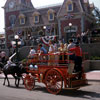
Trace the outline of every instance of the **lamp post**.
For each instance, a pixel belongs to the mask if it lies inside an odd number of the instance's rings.
[[[70,33],[70,37],[71,35],[71,31],[72,23],[69,23]]]
[[[72,23],[69,23],[70,30],[70,34],[71,32]]]
[[[46,32],[46,26],[43,26],[44,31],[44,35],[47,35],[45,34]]]
[[[19,59],[18,54],[18,46],[21,45],[21,41],[19,41],[19,36],[17,35],[14,36],[14,41],[12,41],[12,45],[15,45],[16,50],[15,48],[16,56],[16,63],[18,64]]]

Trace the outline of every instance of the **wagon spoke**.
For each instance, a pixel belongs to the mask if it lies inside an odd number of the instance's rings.
[[[59,93],[61,91],[62,87],[62,79],[61,75],[58,71],[53,69],[54,70],[51,70],[47,73],[45,81],[47,89],[50,93],[55,94]]]
[[[28,90],[32,90],[33,89],[35,85],[35,81],[33,77],[29,75],[27,75],[24,80],[24,84],[26,89]]]

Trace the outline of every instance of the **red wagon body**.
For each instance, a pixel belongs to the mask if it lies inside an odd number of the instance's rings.
[[[68,74],[68,63],[60,65],[61,64],[51,66],[51,64],[49,67],[46,60],[44,64],[44,62],[40,62],[36,60],[38,58],[34,58],[36,59],[33,59],[29,62],[28,63],[26,66],[27,72],[28,72],[30,73],[26,75],[24,79],[24,84],[26,89],[31,90],[33,89],[35,85],[35,81],[41,82],[45,84],[48,91],[49,92],[53,94],[57,94],[63,89],[61,88],[70,89],[78,89],[83,86],[86,86],[88,84],[86,78],[84,71],[82,71],[82,74],[81,79],[77,79],[77,78],[79,75],[79,73],[76,73]],[[33,61],[34,63],[35,61],[37,68],[31,69],[28,67],[30,62],[30,65]]]

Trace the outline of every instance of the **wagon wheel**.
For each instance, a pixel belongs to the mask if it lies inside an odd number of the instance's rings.
[[[24,84],[26,89],[28,90],[32,90],[34,88],[35,84],[35,79],[30,75],[26,75],[25,79],[24,80]]]
[[[57,70],[53,69],[51,70],[49,70],[46,75],[45,80],[46,87],[48,91],[49,92],[53,94],[58,94],[61,90],[63,85],[63,81],[61,75]]]

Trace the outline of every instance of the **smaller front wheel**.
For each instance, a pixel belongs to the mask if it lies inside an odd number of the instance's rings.
[[[34,88],[35,84],[35,79],[30,75],[26,75],[26,77],[24,79],[24,84],[26,89],[28,90],[32,90]]]

